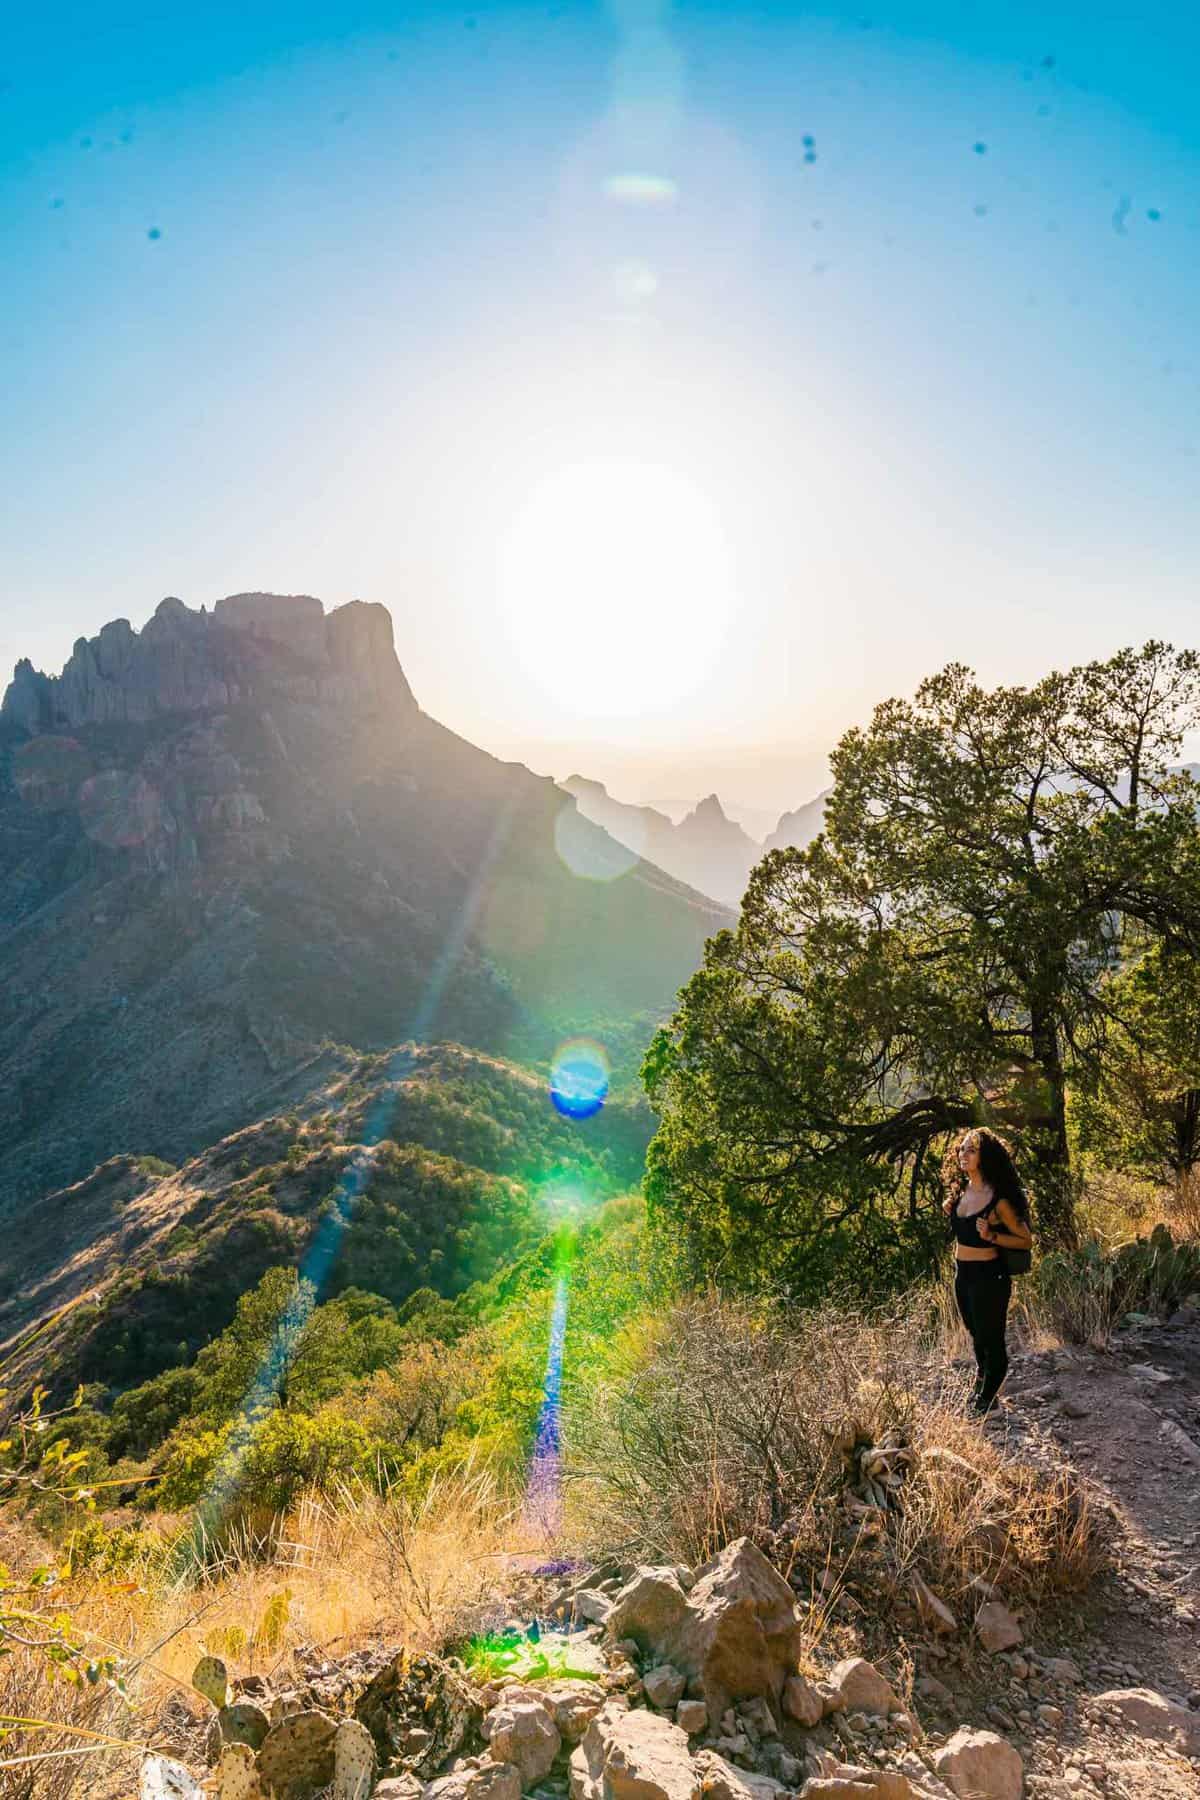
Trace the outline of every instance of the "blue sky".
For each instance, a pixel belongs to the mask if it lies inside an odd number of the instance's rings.
[[[1194,632],[1200,439],[1196,277],[1200,269],[1200,20],[1184,6],[863,5],[845,10],[654,4],[444,7],[94,4],[9,15],[0,44],[0,375],[3,394],[0,670],[23,654],[56,669],[75,640],[118,614],[140,625],[168,591],[196,604],[248,586],[383,600],[394,611],[399,652],[423,705],[475,739],[562,773],[578,759],[634,797],[659,798],[723,768],[747,805],[804,798],[835,731],[951,656],[1014,680],[1157,633],[1185,643]],[[621,529],[648,467],[662,509]],[[624,644],[641,685],[620,678]]]

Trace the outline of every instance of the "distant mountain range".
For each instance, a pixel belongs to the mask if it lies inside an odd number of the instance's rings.
[[[752,867],[769,849],[806,846],[821,830],[828,789],[794,811],[783,813],[775,830],[761,844],[726,814],[716,794],[706,797],[676,825],[666,814],[650,807],[627,804],[610,796],[604,784],[575,773],[559,785],[574,796],[582,813],[634,853],[643,856],[696,889],[736,908],[740,903]]]
[[[568,1033],[590,1032],[612,1042],[636,1020],[662,1017],[728,911],[648,859],[631,857],[549,780],[478,749],[421,712],[397,659],[386,609],[355,601],[328,614],[315,597],[247,593],[198,611],[167,598],[140,632],[121,619],[79,643],[57,678],[20,663],[0,709],[0,1216],[119,1152],[180,1158],[300,1094],[319,1077],[331,1043],[366,1051],[399,1041],[453,1038],[486,1051],[539,1061]]]

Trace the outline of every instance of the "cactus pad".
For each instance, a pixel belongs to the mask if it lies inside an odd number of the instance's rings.
[[[217,1771],[217,1784],[215,1790],[215,1800],[266,1800],[265,1792],[257,1771],[254,1751],[246,1743],[227,1744],[223,1749]]]
[[[478,1723],[482,1712],[460,1670],[437,1656],[402,1651],[375,1675],[355,1706],[355,1717],[371,1731],[383,1770],[394,1774],[408,1769],[428,1780],[455,1754]]]
[[[277,1800],[307,1800],[314,1790],[329,1785],[334,1775],[335,1720],[316,1709],[293,1714],[271,1728],[260,1749],[258,1763],[260,1776]]]
[[[193,1688],[219,1709],[227,1704],[229,1697],[228,1675],[225,1663],[215,1656],[203,1656],[193,1671],[192,1682]]]
[[[375,1747],[370,1732],[357,1720],[345,1719],[338,1724],[334,1747],[335,1768],[334,1785],[334,1800],[367,1800],[372,1788],[375,1768]]]
[[[253,1701],[240,1700],[220,1708],[218,1719],[222,1740],[226,1743],[247,1745],[255,1751],[260,1748],[271,1727],[271,1721],[262,1707]]]

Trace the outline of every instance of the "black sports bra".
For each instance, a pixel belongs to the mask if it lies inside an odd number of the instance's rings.
[[[989,1249],[998,1252],[997,1247],[981,1238],[977,1229],[977,1221],[991,1212],[998,1202],[998,1197],[994,1196],[978,1213],[967,1216],[960,1215],[957,1200],[951,1214],[951,1224],[955,1240],[959,1245],[980,1249]]]

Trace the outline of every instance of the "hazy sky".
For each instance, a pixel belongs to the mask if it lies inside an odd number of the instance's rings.
[[[721,3],[455,7],[93,0],[14,11],[0,40],[1,669],[24,653],[50,669],[113,615],[141,624],[165,592],[198,604],[247,587],[383,600],[393,611],[399,655],[425,708],[475,740],[564,774],[577,761],[631,798],[691,798],[725,776],[731,797],[768,811],[809,797],[839,728],[953,656],[995,679],[1019,679],[1153,635],[1194,643],[1200,479],[1200,111],[1195,101],[1200,15],[1181,0],[1069,5],[869,0],[848,11]]]

